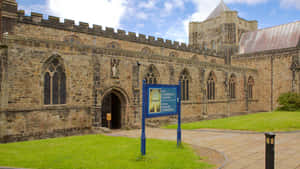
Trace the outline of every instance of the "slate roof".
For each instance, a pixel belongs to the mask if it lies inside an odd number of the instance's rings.
[[[300,38],[300,21],[295,21],[297,22],[294,22],[277,26],[258,30],[256,31],[248,32],[243,34],[240,41],[240,48],[239,53],[241,54],[258,52],[262,51],[271,50],[281,49],[295,47],[298,45]]]
[[[207,18],[207,19],[211,19],[219,16],[224,12],[227,11],[231,11],[229,7],[227,7],[223,0],[221,0],[221,2],[219,4]]]

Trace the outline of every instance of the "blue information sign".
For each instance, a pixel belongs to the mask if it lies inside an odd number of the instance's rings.
[[[176,88],[163,88],[161,91],[161,112],[164,113],[169,113],[176,112],[177,110],[177,92]]]
[[[146,151],[146,147],[145,124],[145,119],[148,118],[158,117],[172,115],[178,115],[177,141],[177,145],[181,145],[181,133],[180,106],[180,83],[179,81],[179,85],[172,85],[150,84],[146,84],[144,80],[143,83],[143,101],[142,124],[141,147],[141,151],[142,155],[145,155]]]
[[[175,115],[178,114],[177,109],[179,101],[178,94],[178,86],[170,85],[146,85],[145,89],[146,91],[146,118],[155,117],[171,115]]]

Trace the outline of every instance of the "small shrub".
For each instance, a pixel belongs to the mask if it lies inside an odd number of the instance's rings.
[[[300,95],[296,93],[290,92],[286,93],[284,93],[280,95],[277,101],[278,101],[279,105],[280,105],[279,110],[292,111],[300,110]]]

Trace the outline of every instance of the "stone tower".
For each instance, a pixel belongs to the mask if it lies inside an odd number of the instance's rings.
[[[0,39],[2,38],[2,34],[7,32],[8,33],[14,32],[13,31],[13,26],[15,25],[17,17],[17,5],[16,0],[1,0],[0,3],[0,26],[1,30],[0,35]]]
[[[218,54],[224,56],[226,64],[230,64],[232,55],[237,52],[239,43],[242,33],[257,30],[257,21],[248,21],[244,19],[239,17],[237,11],[233,11],[225,4],[223,0],[221,0],[218,5],[207,18],[207,19],[202,22],[189,22],[189,44],[197,48],[209,48],[217,51]]]

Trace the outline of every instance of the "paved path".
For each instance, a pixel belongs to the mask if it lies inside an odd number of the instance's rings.
[[[227,159],[225,164],[224,169],[265,169],[265,137],[263,133],[235,132],[211,130],[183,130],[183,142],[198,146],[211,148],[216,150],[224,154]],[[276,158],[275,165],[275,169],[300,169],[300,132],[295,132],[293,133],[280,133],[276,135],[275,158]],[[151,128],[146,129],[146,137],[151,138],[163,139],[170,140],[176,140],[176,130],[163,129]],[[133,137],[139,137],[141,130],[131,130],[127,131],[121,130],[123,131],[114,131],[113,134],[118,135]]]

